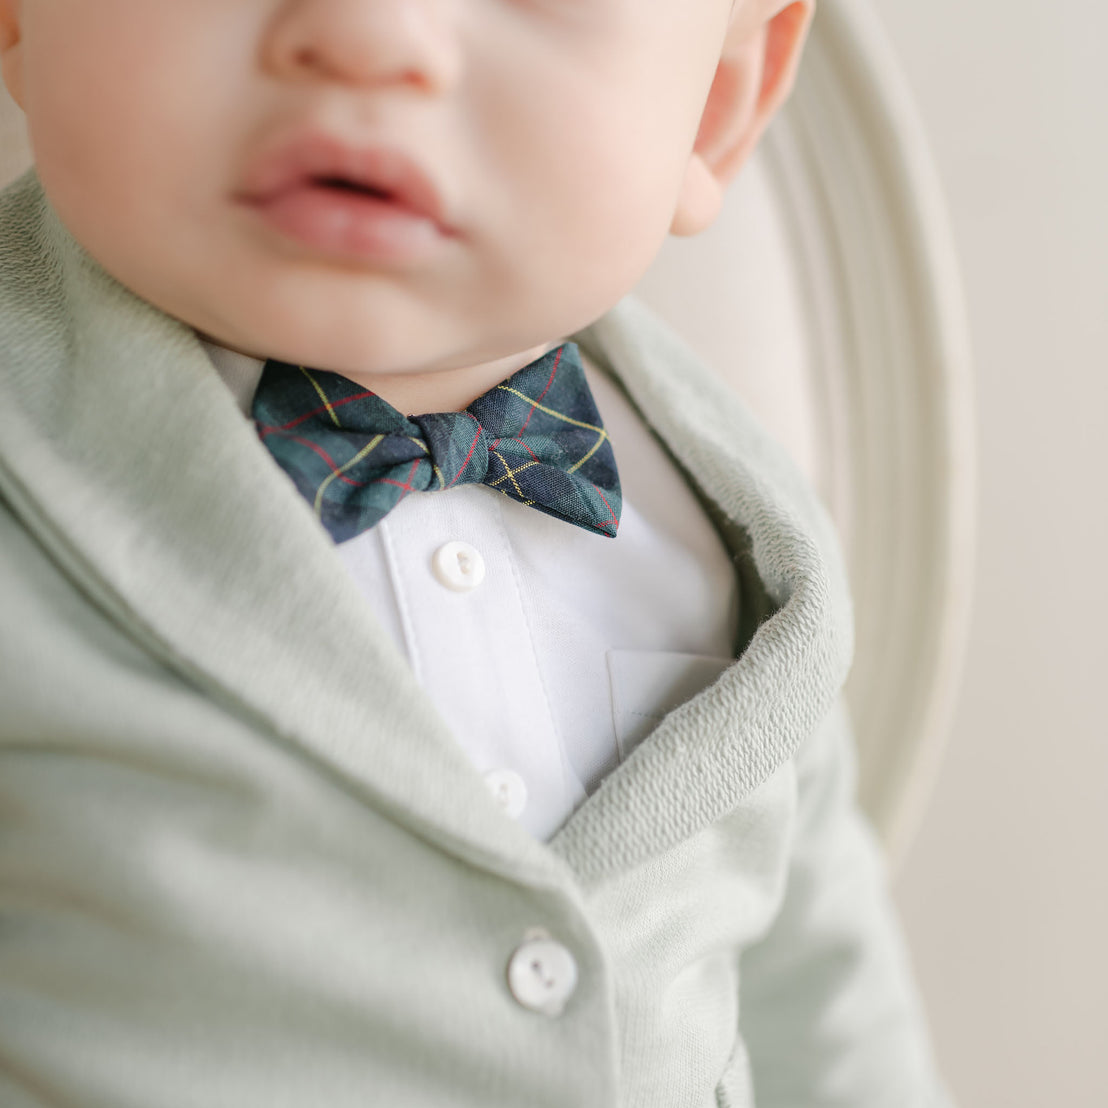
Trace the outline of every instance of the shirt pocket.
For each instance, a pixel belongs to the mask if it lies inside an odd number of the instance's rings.
[[[667,714],[711,685],[735,659],[715,656],[684,653],[634,650],[609,650],[606,655],[610,682],[613,723],[619,758],[621,762],[648,736]]]

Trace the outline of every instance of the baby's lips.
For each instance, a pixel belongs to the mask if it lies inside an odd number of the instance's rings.
[[[333,182],[337,185],[366,191],[434,222],[445,235],[456,233],[449,223],[441,196],[428,175],[404,152],[393,147],[351,144],[318,129],[296,132],[262,152],[249,166],[237,195],[244,202],[257,205],[269,202],[287,191],[301,188],[307,183]]]

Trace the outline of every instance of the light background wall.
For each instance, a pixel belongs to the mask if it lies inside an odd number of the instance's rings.
[[[1040,0],[874,0],[922,113],[946,192],[963,268],[975,348],[980,466],[979,555],[972,629],[962,690],[948,750],[927,817],[897,878],[897,891],[945,1075],[964,1108],[1104,1108],[1108,1103],[1108,665],[1108,578],[1103,572],[1108,530],[1108,6],[1094,0],[1055,4]]]

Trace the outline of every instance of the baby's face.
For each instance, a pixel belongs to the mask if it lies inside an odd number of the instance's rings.
[[[346,372],[403,372],[447,369],[501,357],[571,333],[600,315],[638,281],[668,231],[732,7],[731,0],[0,0],[18,18],[21,40],[5,59],[8,83],[24,107],[40,178],[63,222],[105,269],[140,296],[227,346]]]

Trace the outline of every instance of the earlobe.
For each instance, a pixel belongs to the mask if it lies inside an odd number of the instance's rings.
[[[702,156],[694,152],[691,156],[685,174],[670,230],[672,234],[680,236],[692,236],[707,228],[716,219],[722,206],[724,186],[720,179],[709,167]]]
[[[814,6],[813,0],[763,0],[763,16],[734,22],[727,34],[675,212],[671,232],[678,235],[693,235],[706,228],[719,213],[725,188],[746,161],[773,115],[787,98],[791,89]]]

